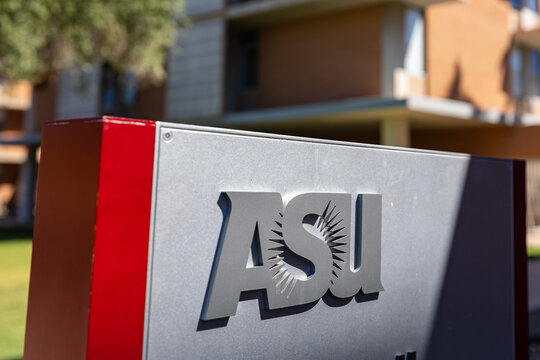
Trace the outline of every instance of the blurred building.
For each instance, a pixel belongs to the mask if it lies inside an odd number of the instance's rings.
[[[390,145],[470,153],[480,155],[528,159],[529,165],[529,225],[540,225],[540,21],[538,0],[416,0],[398,1],[354,0],[187,0],[186,10],[191,22],[178,41],[179,48],[171,51],[167,64],[169,76],[165,84],[159,87],[141,87],[131,76],[119,74],[105,64],[75,76],[73,71],[61,72],[56,80],[38,90],[33,108],[33,120],[37,130],[44,120],[99,116],[104,114],[235,128]]]
[[[29,167],[25,164],[31,164],[30,168],[34,168],[36,149],[39,142],[39,135],[33,136],[32,131],[25,131],[27,124],[25,124],[26,112],[30,107],[32,95],[32,85],[26,81],[11,83],[0,81],[0,219],[7,219],[11,223],[16,220],[16,208],[18,203],[22,203],[22,192],[17,189],[20,178],[25,178],[32,181],[33,175],[28,173]]]

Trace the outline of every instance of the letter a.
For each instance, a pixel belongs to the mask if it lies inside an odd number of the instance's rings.
[[[282,201],[279,193],[228,192],[223,194],[226,204],[224,224],[218,245],[201,318],[207,320],[227,317],[235,315],[238,302],[242,291],[264,289],[273,286],[269,271],[263,266],[246,267],[256,227],[261,235],[265,236],[268,232],[266,228],[269,219],[282,210]]]

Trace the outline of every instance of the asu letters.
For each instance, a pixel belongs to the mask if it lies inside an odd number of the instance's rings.
[[[202,313],[202,320],[210,320],[235,315],[241,292],[252,290],[266,290],[266,308],[273,309],[310,303],[319,299],[329,290],[336,297],[345,298],[353,296],[360,291],[367,294],[384,291],[381,281],[381,194],[361,194],[354,198],[350,193],[304,193],[293,198],[284,206],[280,193],[264,192],[227,192],[222,194],[224,221]],[[251,253],[253,264],[247,264]]]

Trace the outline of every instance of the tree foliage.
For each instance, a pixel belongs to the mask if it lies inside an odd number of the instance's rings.
[[[183,11],[183,0],[0,0],[0,76],[9,80],[28,79],[37,83],[47,79],[49,75],[59,70],[73,66],[84,68],[102,62],[107,62],[121,72],[130,71],[138,77],[155,81],[163,78],[165,74],[164,66],[167,49],[173,46],[179,29],[178,23]]]

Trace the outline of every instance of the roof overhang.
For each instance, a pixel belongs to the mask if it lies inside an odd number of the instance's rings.
[[[30,106],[31,101],[29,100],[14,97],[4,94],[0,93],[0,109],[16,110],[23,111],[27,110]]]
[[[260,0],[258,1],[250,1],[229,5],[226,10],[226,16],[229,20],[245,24],[263,24],[312,16],[322,13],[327,13],[333,11],[338,11],[353,7],[375,5],[380,5],[395,2],[395,0],[293,0]],[[413,6],[424,7],[444,2],[454,1],[455,2],[464,0],[400,0],[401,3]]]
[[[15,164],[19,165],[24,163],[27,159],[28,153],[28,149],[23,146],[9,145],[11,146],[0,146],[0,164]]]
[[[264,129],[281,128],[293,126],[297,128],[319,126],[323,127],[328,126],[334,129],[353,126],[359,129],[364,129],[377,127],[382,119],[390,117],[401,117],[409,120],[413,129],[441,129],[478,128],[491,126],[534,125],[540,124],[540,117],[532,115],[519,116],[492,111],[484,111],[467,102],[428,97],[412,97],[407,99],[379,98],[358,98],[339,101],[250,111],[233,112],[226,114],[223,120],[223,126],[256,129]]]

